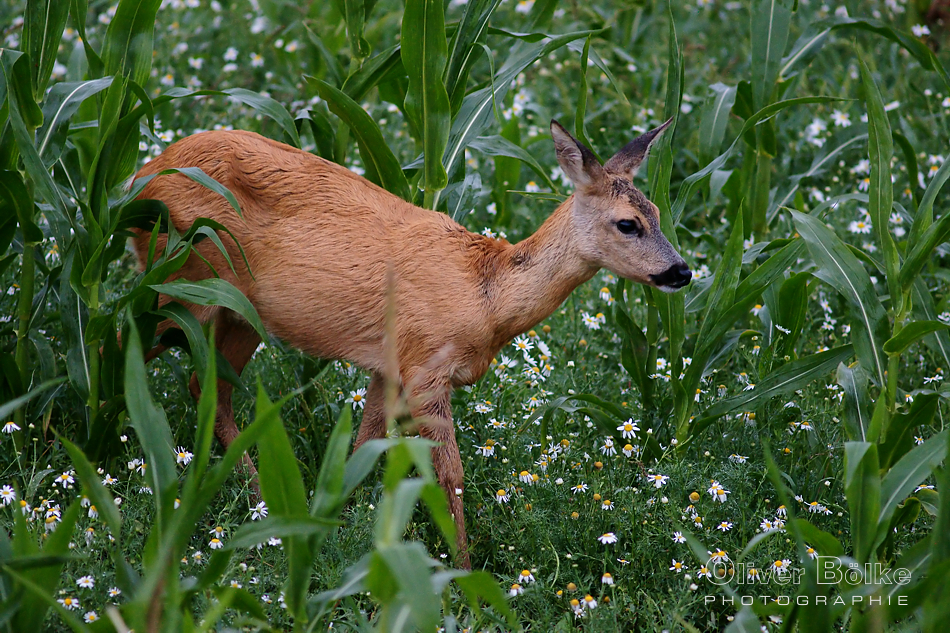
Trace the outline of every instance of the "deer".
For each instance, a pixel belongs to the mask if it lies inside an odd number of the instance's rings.
[[[672,119],[632,140],[604,163],[555,120],[550,127],[558,164],[575,189],[531,236],[515,244],[469,231],[443,213],[415,206],[340,165],[248,131],[212,131],[195,134],[173,144],[139,171],[136,178],[154,175],[168,168],[198,167],[233,193],[242,211],[242,221],[225,198],[180,174],[159,175],[149,182],[138,198],[161,200],[168,208],[169,220],[182,233],[200,216],[226,224],[235,238],[219,232],[235,271],[216,247],[205,239],[172,279],[202,280],[216,273],[237,287],[254,305],[268,333],[315,357],[350,361],[371,374],[354,451],[368,441],[387,436],[386,391],[387,343],[394,348],[398,383],[420,435],[434,442],[431,461],[457,527],[456,566],[470,568],[463,504],[464,476],[450,405],[451,390],[479,381],[503,347],[552,314],[573,290],[604,268],[623,278],[671,293],[689,284],[692,271],[661,230],[659,210],[632,182],[653,141],[670,125]],[[221,306],[186,305],[201,323],[214,322],[216,347],[240,375],[262,339],[246,321]],[[238,434],[232,406],[232,385],[219,380],[214,435],[226,449]],[[141,263],[148,257],[150,232],[140,231],[132,238]],[[192,376],[191,392],[200,396],[197,376]],[[158,344],[146,358],[153,358],[164,349]],[[163,234],[154,253],[161,253],[166,242]],[[243,247],[250,269],[246,266],[235,241]],[[173,324],[159,324],[159,334]],[[159,305],[172,300],[160,294]]]

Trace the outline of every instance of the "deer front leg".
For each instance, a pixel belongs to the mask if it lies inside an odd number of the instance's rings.
[[[413,417],[420,422],[420,436],[440,444],[432,449],[433,466],[441,486],[445,491],[456,526],[458,553],[456,559],[457,567],[471,569],[464,519],[462,492],[464,479],[460,454],[455,435],[451,411],[450,392],[447,385],[435,388],[430,384],[412,390],[419,395],[410,402]]]

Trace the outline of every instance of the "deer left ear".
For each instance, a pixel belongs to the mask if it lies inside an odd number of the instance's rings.
[[[650,147],[659,134],[672,124],[672,117],[660,126],[643,134],[627,144],[604,164],[604,169],[609,172],[632,180],[647,154]]]

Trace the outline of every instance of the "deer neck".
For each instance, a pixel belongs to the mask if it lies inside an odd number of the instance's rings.
[[[577,240],[577,232],[572,219],[573,195],[560,205],[534,234],[509,248],[505,253],[505,265],[500,267],[503,272],[497,280],[497,299],[493,306],[497,327],[497,339],[503,344],[551,315],[576,287],[592,278],[599,268],[582,257]]]

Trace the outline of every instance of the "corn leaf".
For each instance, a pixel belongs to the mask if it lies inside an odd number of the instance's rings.
[[[882,96],[865,62],[861,59],[861,71],[868,117],[870,169],[869,210],[872,226],[876,239],[883,253],[887,280],[893,312],[897,315],[901,310],[903,294],[899,282],[900,263],[896,245],[888,227],[893,203],[893,186],[891,178],[891,160],[893,156],[893,139]]]
[[[321,98],[327,101],[331,111],[339,117],[347,125],[357,138],[360,150],[360,155],[368,168],[368,175],[375,174],[380,185],[384,188],[407,201],[411,201],[412,197],[408,182],[399,163],[387,145],[377,124],[361,106],[343,92],[316,78],[305,76],[307,81],[317,90]]]
[[[769,104],[787,42],[792,13],[789,0],[757,0],[753,5],[751,14],[752,50],[751,62],[753,101],[753,109],[760,110]]]
[[[162,4],[162,0],[120,0],[115,13],[107,29],[102,52],[102,56],[105,72],[109,75],[124,75],[139,86],[145,85],[149,78],[153,53],[153,38],[155,21],[158,10]]]
[[[481,49],[477,44],[483,41],[491,16],[502,0],[471,0],[465,4],[465,12],[452,40],[445,75],[445,85],[449,98],[453,115],[458,112],[465,94],[468,77]]]
[[[950,329],[950,325],[939,321],[914,321],[903,327],[896,335],[889,339],[884,343],[883,350],[889,355],[900,355],[909,347],[924,337],[935,332],[944,331]]]
[[[870,401],[867,388],[867,375],[861,366],[850,367],[841,362],[837,370],[837,383],[842,388],[844,395],[844,418],[846,435],[850,441],[867,441],[868,433],[871,423],[871,416],[867,409]]]
[[[62,0],[28,0],[26,8],[24,27],[25,52],[29,54],[31,61],[31,72],[34,98],[38,103],[42,99],[49,81],[69,12],[69,3]]]
[[[846,442],[844,446],[845,450],[845,490],[850,512],[852,541],[854,546],[854,557],[861,563],[869,562],[874,550],[874,541],[878,529],[881,506],[881,482],[879,472],[877,444],[865,442]]]
[[[250,90],[239,88],[226,89],[219,94],[226,94],[234,100],[253,108],[277,122],[287,136],[294,147],[299,149],[301,145],[298,133],[293,118],[283,105],[271,98]]]
[[[151,289],[173,298],[197,305],[219,305],[235,311],[251,325],[263,339],[267,341],[267,333],[257,312],[246,296],[228,281],[218,278],[210,278],[197,281],[179,279],[165,284],[149,285]]]
[[[390,73],[398,72],[404,74],[404,70],[400,69],[402,63],[400,46],[396,45],[378,54],[364,63],[358,70],[346,78],[341,88],[342,91],[355,101],[360,102],[372,88],[384,81]]]
[[[503,156],[518,159],[530,167],[544,182],[553,192],[557,192],[557,187],[545,170],[530,152],[499,135],[482,136],[475,139],[470,143],[469,148],[492,157]]]
[[[699,155],[701,164],[707,164],[720,152],[732,108],[736,99],[736,87],[717,82],[709,87],[711,92],[703,109],[699,138]]]
[[[50,166],[58,160],[65,146],[71,117],[76,113],[84,100],[108,88],[112,82],[112,76],[98,79],[81,82],[62,82],[54,85],[46,97],[43,108],[43,126],[38,130],[36,140],[37,151],[46,166]]]
[[[925,265],[931,258],[934,249],[950,237],[950,213],[946,213],[934,224],[933,219],[933,205],[937,195],[950,177],[950,161],[945,161],[937,171],[922,198],[908,239],[909,249],[900,273],[901,287],[906,291],[914,282]]]
[[[818,266],[815,276],[829,284],[842,294],[848,303],[855,326],[851,331],[858,358],[872,373],[880,385],[884,384],[884,364],[882,344],[889,337],[887,316],[864,267],[834,232],[813,216],[791,211],[796,228],[805,241],[812,258]]]
[[[402,22],[401,56],[409,81],[405,102],[406,113],[421,133],[425,164],[425,191],[431,193],[444,189],[448,181],[442,158],[447,144],[451,121],[450,102],[443,79],[447,61],[447,46],[442,0],[408,0]]]

